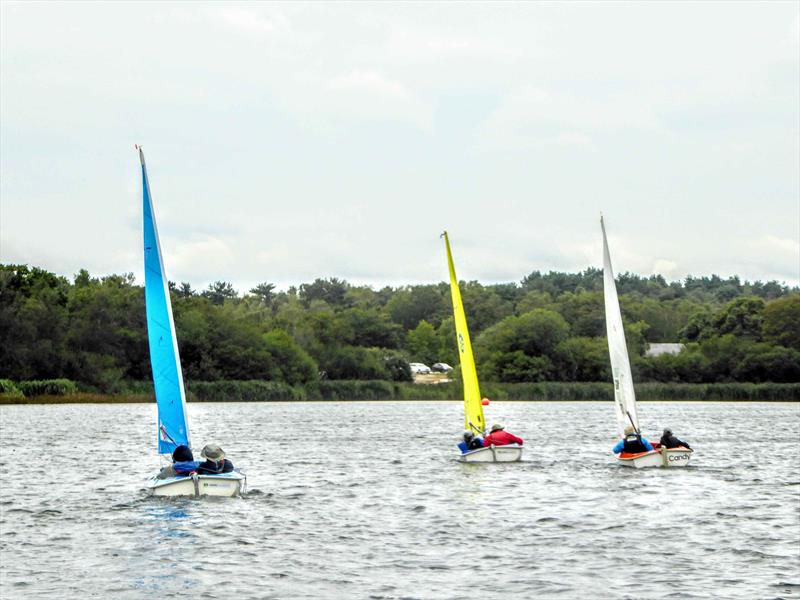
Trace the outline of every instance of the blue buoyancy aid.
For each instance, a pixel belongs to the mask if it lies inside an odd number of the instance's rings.
[[[175,472],[177,476],[187,475],[197,470],[200,464],[200,461],[181,461],[173,463],[172,465]]]

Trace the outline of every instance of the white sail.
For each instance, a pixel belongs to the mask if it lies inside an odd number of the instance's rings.
[[[619,431],[619,435],[623,436],[625,426],[631,423],[639,431],[634,388],[619,303],[603,219],[601,215],[601,226],[603,238],[603,254],[604,298],[607,335],[614,388],[616,413]]]

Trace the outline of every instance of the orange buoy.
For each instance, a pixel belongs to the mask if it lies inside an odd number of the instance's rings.
[[[483,397],[485,398],[482,398],[481,403],[483,406],[487,406],[490,405],[490,401],[487,397]]]

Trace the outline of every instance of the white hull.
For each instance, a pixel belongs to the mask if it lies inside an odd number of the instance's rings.
[[[618,462],[624,466],[637,468],[658,467],[674,468],[677,467],[684,467],[689,463],[692,452],[692,450],[684,448],[675,448],[671,449],[661,448],[661,449],[629,456],[617,455]]]
[[[148,489],[150,494],[154,496],[189,496],[193,497],[210,496],[231,497],[243,494],[246,490],[246,477],[242,472],[234,471],[233,472],[216,475],[200,475],[194,474],[190,476],[159,479],[155,475],[148,480]]]
[[[497,446],[491,445],[491,446],[467,452],[459,457],[459,461],[474,463],[511,462],[519,461],[521,458],[523,447],[515,444]]]

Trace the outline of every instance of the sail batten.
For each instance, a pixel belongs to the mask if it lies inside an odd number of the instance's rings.
[[[166,276],[143,151],[139,149],[142,170],[144,258],[145,270],[145,298],[148,338],[155,393],[158,410],[158,451],[162,454],[172,453],[177,445],[190,445],[185,393],[170,297],[168,280]]]
[[[456,334],[464,392],[465,430],[471,430],[478,434],[483,434],[486,428],[482,405],[478,379],[465,313],[455,270],[447,231],[442,234],[445,241],[450,280],[450,286],[454,315]]]
[[[603,238],[603,267],[605,316],[607,332],[607,338],[614,386],[615,408],[620,436],[623,436],[625,425],[632,424],[637,431],[639,430],[634,388],[619,302],[603,218],[601,216],[601,227]]]

